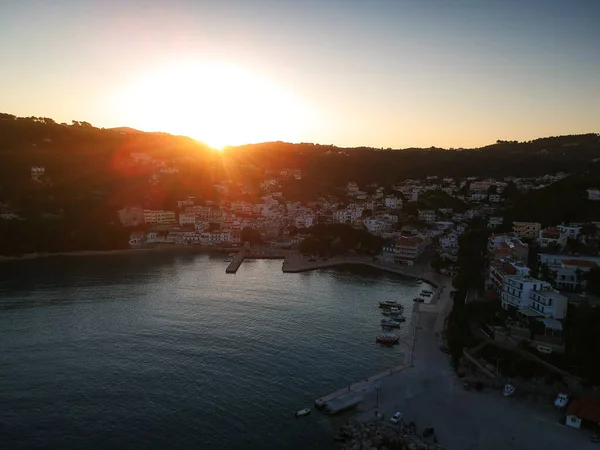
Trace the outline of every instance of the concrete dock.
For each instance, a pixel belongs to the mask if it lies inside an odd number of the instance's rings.
[[[229,264],[226,269],[226,273],[231,274],[235,274],[238,270],[245,259],[286,259],[286,252],[282,251],[266,250],[241,250],[234,256],[232,260]]]

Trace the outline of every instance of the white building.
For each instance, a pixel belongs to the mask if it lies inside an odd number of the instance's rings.
[[[171,211],[155,210],[144,210],[144,215],[145,223],[152,224],[168,224],[176,222],[176,216],[175,212]]]
[[[580,226],[569,225],[569,226],[564,225],[560,225],[556,227],[564,233],[565,233],[568,239],[578,239],[580,234],[581,228]]]
[[[589,188],[591,189],[587,189],[587,198],[590,200],[596,201],[600,201],[600,189],[596,188]]]
[[[196,221],[196,214],[192,213],[180,213],[179,216],[179,222],[180,226],[193,225],[195,225]]]
[[[401,209],[403,204],[402,200],[400,198],[393,196],[389,196],[385,198],[384,203],[386,208],[391,209]]]
[[[45,173],[45,167],[41,166],[32,166],[31,169],[31,178],[34,180],[38,181],[40,177],[42,177]]]
[[[567,234],[560,229],[555,227],[550,227],[539,231],[539,234],[537,240],[538,245],[542,248],[546,248],[552,245],[556,245],[562,248],[566,244],[567,240]]]
[[[495,228],[498,226],[502,225],[503,221],[503,218],[501,217],[490,217],[488,221],[487,227],[490,228]]]
[[[419,220],[423,221],[428,224],[433,223],[436,221],[436,214],[434,210],[419,210],[418,212],[418,216]]]
[[[511,306],[515,307],[522,315],[531,317],[542,318],[550,318],[561,320],[566,317],[567,306],[568,302],[567,298],[553,289],[549,283],[526,276],[511,275],[505,277],[501,295],[502,308],[507,309]]]

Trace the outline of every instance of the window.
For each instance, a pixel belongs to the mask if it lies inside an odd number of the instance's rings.
[[[552,306],[552,299],[550,299],[552,298],[548,299],[548,306]]]

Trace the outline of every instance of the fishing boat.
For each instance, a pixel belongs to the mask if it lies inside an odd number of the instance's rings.
[[[381,301],[379,302],[379,306],[382,308],[391,307],[395,307],[399,306],[397,302],[398,301],[390,300],[384,300],[386,301]]]
[[[423,303],[425,300],[424,299],[419,297],[420,298],[414,298],[413,300],[414,302]]]
[[[422,289],[421,294],[429,295],[433,295],[434,292],[430,290],[423,290]]]
[[[423,297],[429,297],[433,295],[433,293],[432,292],[422,291],[421,291],[419,295]]]
[[[505,385],[503,391],[503,395],[506,397],[511,396],[515,391],[515,387],[509,383]]]
[[[310,414],[311,409],[309,408],[305,408],[300,410],[295,413],[295,417],[300,417],[305,416],[309,414]]]
[[[385,318],[381,320],[381,325],[385,327],[394,328],[399,328],[401,324],[401,322],[394,319],[385,319]]]
[[[399,338],[397,335],[391,334],[386,334],[384,335],[380,335],[376,337],[376,342],[378,343],[390,345],[395,344],[399,342]]]

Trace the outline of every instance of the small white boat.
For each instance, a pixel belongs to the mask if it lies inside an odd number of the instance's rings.
[[[309,414],[310,414],[311,409],[309,408],[305,408],[300,410],[295,413],[295,417],[300,417],[305,416]]]
[[[422,279],[421,281],[420,279],[415,282],[419,285],[423,284],[422,283]]]
[[[503,390],[503,395],[506,397],[511,396],[515,391],[515,387],[509,383],[507,384],[506,384]]]

